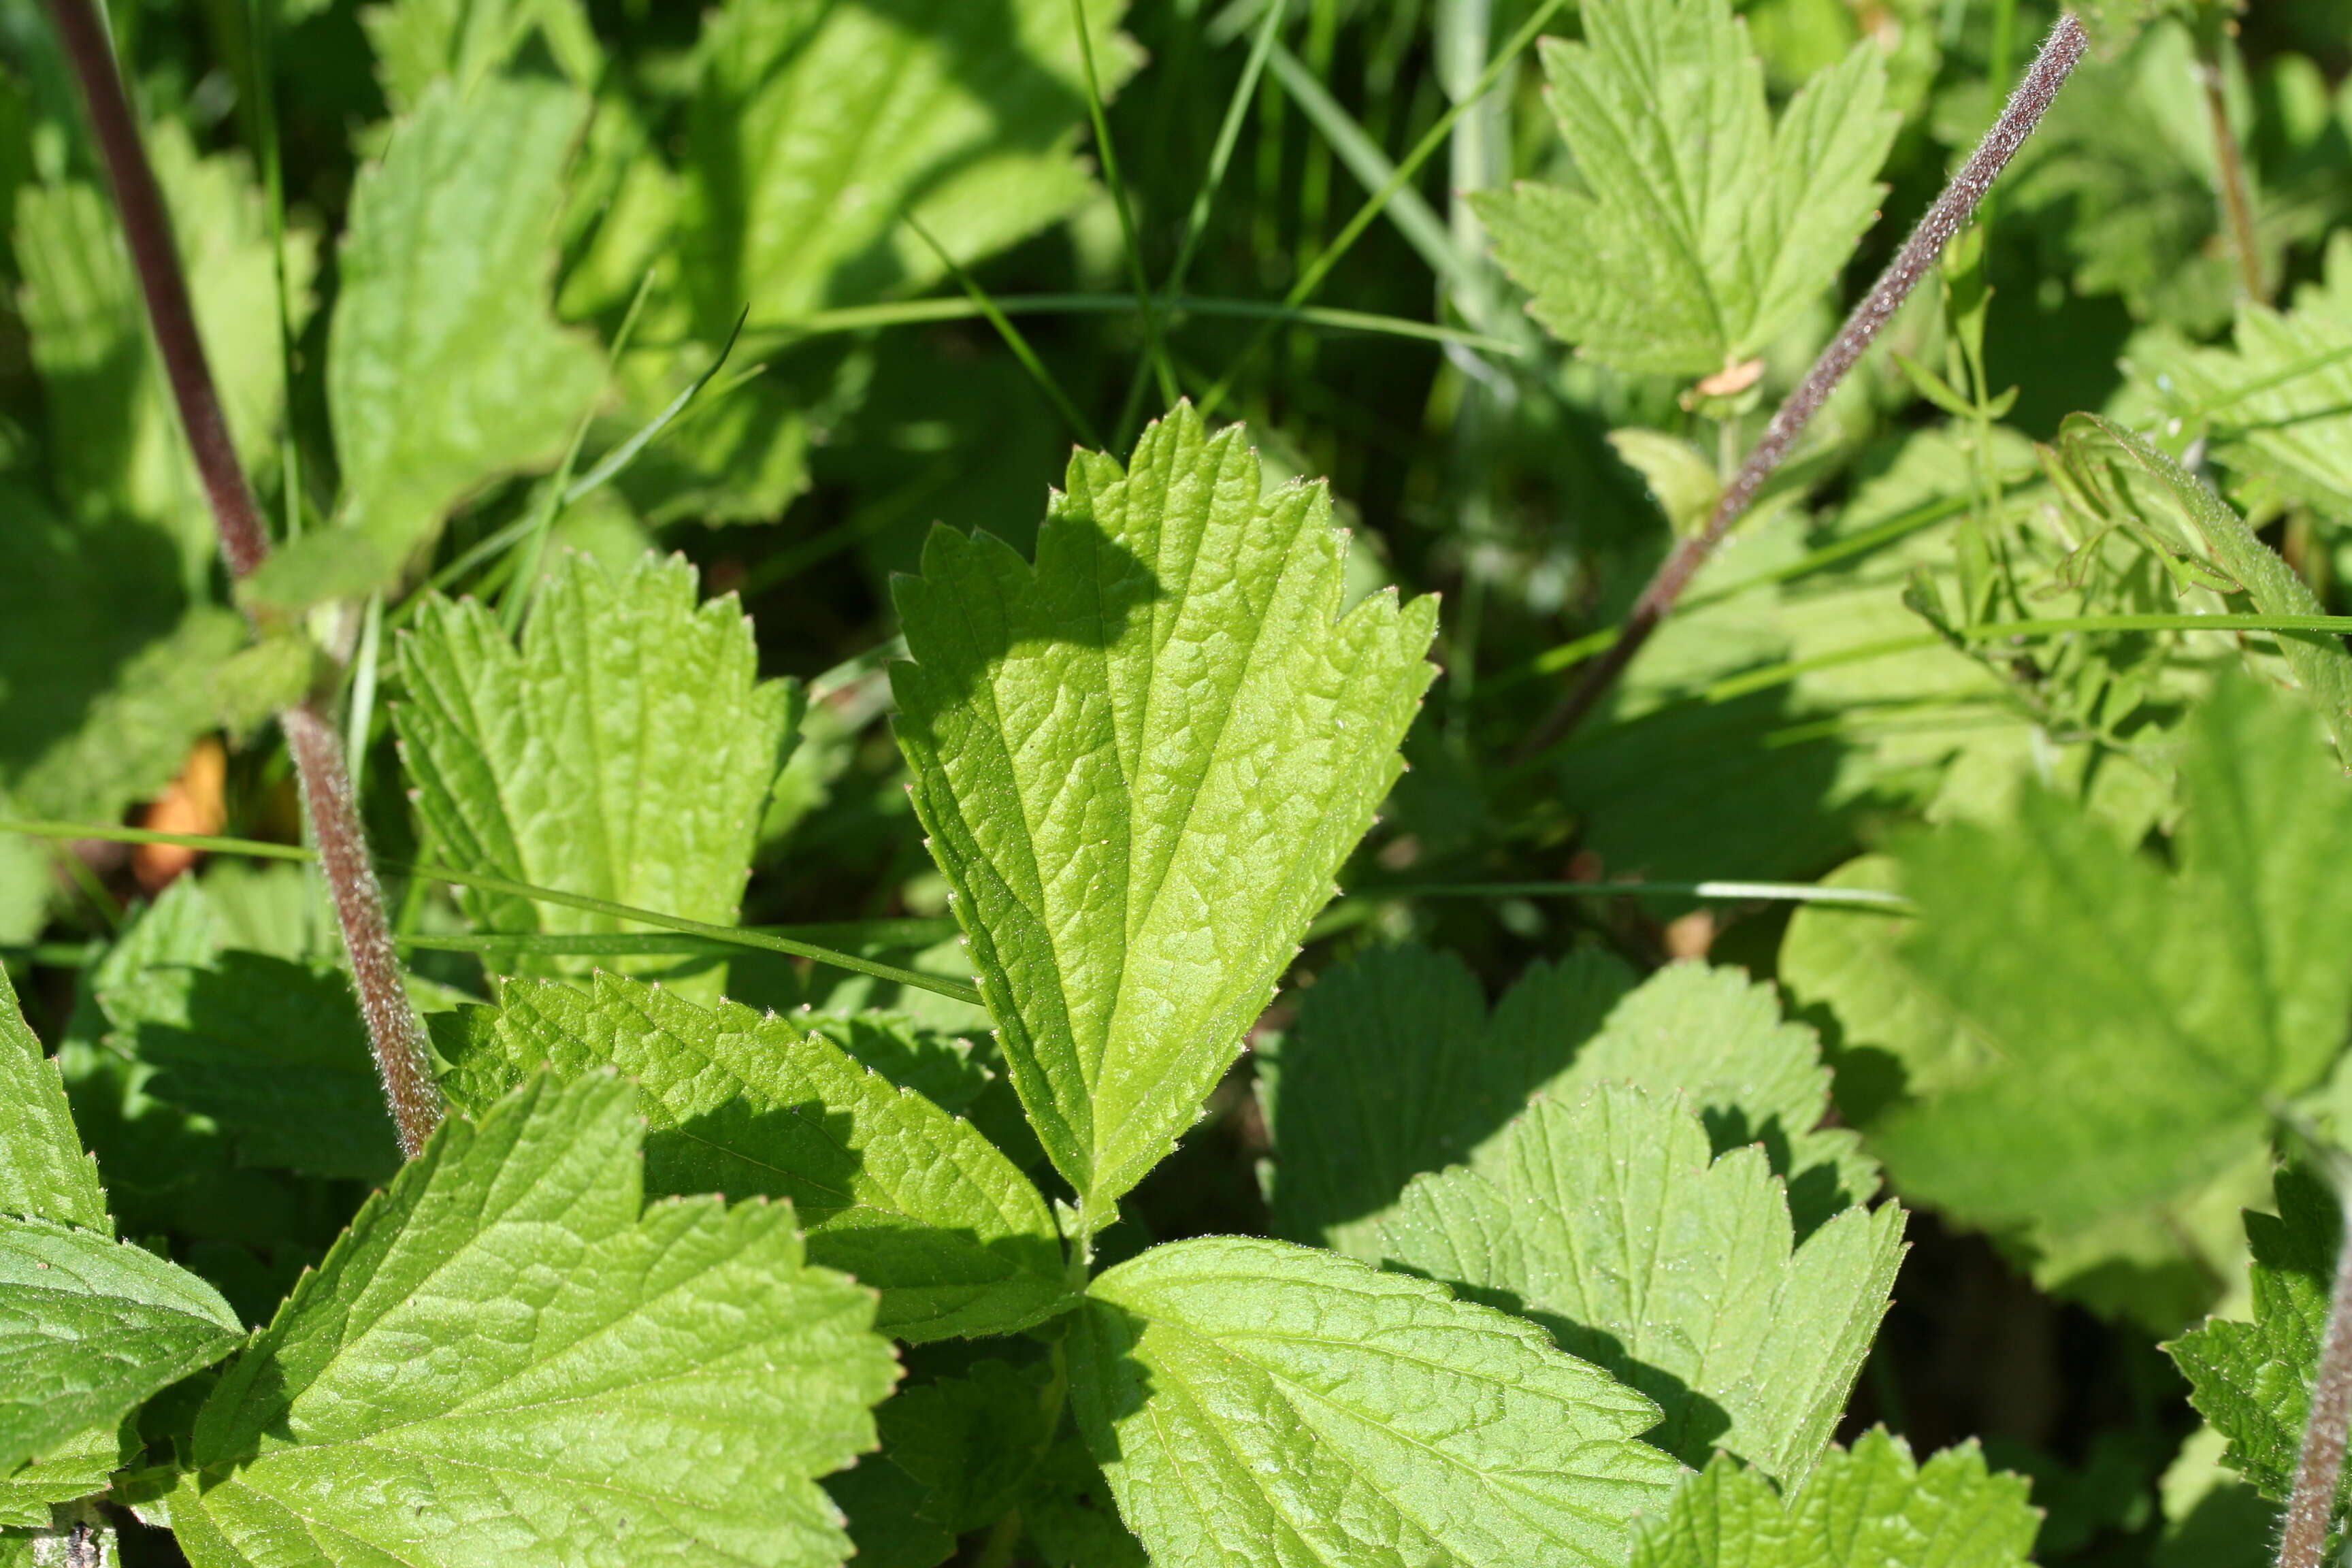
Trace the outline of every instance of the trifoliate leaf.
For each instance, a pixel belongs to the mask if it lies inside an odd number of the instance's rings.
[[[2278,1216],[2249,1212],[2243,1221],[2252,1249],[2252,1322],[2212,1320],[2165,1347],[2190,1384],[2190,1402],[2226,1440],[2225,1461],[2265,1497],[2284,1503],[2292,1493],[2311,1409],[2311,1392],[2325,1336],[2343,1223],[2342,1205],[2321,1180],[2308,1172],[2283,1168],[2274,1178]],[[2339,1530],[2347,1516],[2347,1496],[2340,1489],[2334,1514]]]
[[[945,274],[940,260],[904,221],[911,215],[959,263],[972,264],[1064,216],[1081,203],[1090,184],[1073,147],[1088,115],[1070,0],[1019,0],[981,7],[956,0],[919,0],[882,8],[832,0],[731,0],[706,22],[699,91],[690,112],[683,232],[688,276],[705,336],[721,336],[747,303],[755,323],[787,320],[829,304],[855,303],[927,286]],[[1086,0],[1087,23],[1103,89],[1109,92],[1134,69],[1139,55],[1117,30],[1126,0]]]
[[[111,1223],[95,1163],[84,1151],[68,1104],[59,1072],[25,1021],[12,984],[0,969],[0,1215],[42,1219],[102,1234],[111,1233]]]
[[[562,985],[509,984],[502,1010],[467,1009],[458,1027],[436,1027],[436,1041],[456,1064],[446,1087],[461,1106],[484,1107],[544,1063],[563,1080],[612,1066],[639,1082],[646,1121],[646,1185],[656,1194],[719,1193],[791,1198],[816,1263],[845,1271],[883,1292],[877,1326],[908,1341],[1019,1331],[1069,1305],[1061,1244],[1049,1211],[1030,1182],[974,1128],[870,1071],[819,1033],[729,1002],[709,1012],[660,987],[600,974],[590,997]]]
[[[1056,1166],[1077,1189],[1094,1223],[1175,1144],[1227,1066],[1401,766],[1396,749],[1433,672],[1423,658],[1435,626],[1435,603],[1376,595],[1342,616],[1342,545],[1319,484],[1261,492],[1260,464],[1236,427],[1213,437],[1188,405],[1145,432],[1129,471],[1098,454],[1078,454],[1041,531],[1034,568],[995,538],[934,531],[920,579],[900,579],[897,600],[913,662],[893,666],[900,743],[913,769],[915,806],[951,888],[1015,1086]]]
[[[1916,1464],[1904,1439],[1874,1427],[1848,1451],[1832,1450],[1801,1489],[1784,1500],[1762,1474],[1723,1457],[1684,1482],[1664,1515],[1643,1522],[1631,1568],[2025,1568],[2041,1522],[2024,1478],[1989,1470],[1974,1442],[1932,1455],[1925,1464]]]
[[[1618,369],[1699,377],[1745,365],[1786,330],[1837,274],[1872,218],[1884,188],[1874,181],[1900,118],[1885,108],[1883,51],[1867,39],[1803,87],[1773,125],[1767,105],[1763,71],[1727,0],[1592,0],[1582,8],[1583,42],[1540,45],[1554,117],[1574,157],[1582,188],[1527,184],[1475,200],[1505,268],[1533,294],[1532,311],[1556,335]]]
[[[499,68],[536,33],[575,87],[593,89],[604,58],[581,0],[394,0],[362,8],[358,17],[376,55],[379,78],[395,111],[414,110],[436,81],[449,81],[461,99]]]
[[[400,1163],[398,1147],[367,1037],[348,979],[340,972],[251,952],[227,952],[209,965],[157,964],[101,993],[101,1003],[118,1032],[110,1043],[157,1071],[142,1084],[146,1093],[211,1120],[230,1136],[239,1163],[327,1176],[381,1182]]]
[[[751,624],[730,597],[697,605],[697,572],[681,558],[643,557],[634,571],[617,576],[578,554],[565,556],[541,589],[517,647],[479,604],[428,599],[398,647],[405,699],[393,711],[421,816],[438,851],[456,867],[712,923],[733,923],[749,870],[760,813],[781,764],[795,701],[790,683],[759,680]],[[486,931],[608,933],[634,928],[616,919],[504,896],[461,891],[460,905]],[[507,961],[519,974],[586,974],[591,961],[522,957]],[[683,982],[691,994],[714,1001],[725,984],[721,967]],[[604,961],[629,973],[664,973],[676,959]]]
[[[1736,970],[1675,964],[1636,987],[1623,963],[1592,950],[1532,967],[1486,1017],[1477,985],[1459,959],[1410,948],[1373,950],[1303,993],[1296,1026],[1259,1055],[1260,1103],[1276,1151],[1269,1187],[1276,1230],[1376,1264],[1382,1258],[1379,1219],[1413,1175],[1471,1160],[1537,1095],[1572,1100],[1597,1081],[1627,1080],[1660,1095],[1681,1091],[1706,1120],[1717,1152],[1761,1140],[1776,1173],[1790,1179],[1801,1234],[1877,1189],[1878,1175],[1849,1131],[1820,1128],[1829,1107],[1829,1077],[1811,1030],[1782,1021],[1773,992]]]
[[[2133,368],[2137,378],[2185,425],[2207,432],[2212,459],[2343,519],[2352,518],[2352,235],[2338,234],[2328,247],[2324,279],[2298,289],[2291,312],[2252,300],[2241,303],[2231,347],[2197,348],[2178,338],[2154,334],[2135,348]]]
[[[1679,1467],[1637,1437],[1656,1421],[1656,1406],[1593,1367],[1559,1352],[1535,1325],[1452,1296],[1441,1286],[1279,1241],[1224,1237],[1160,1247],[1098,1277],[1069,1341],[1073,1405],[1126,1521],[1161,1568],[1198,1568],[1238,1563],[1364,1565],[1403,1561],[1442,1568],[1622,1564],[1635,1516],[1662,1507]]]
[[[566,167],[586,107],[580,94],[541,79],[488,79],[464,99],[437,85],[395,130],[381,163],[360,172],[340,261],[340,290],[328,349],[327,388],[346,500],[340,528],[312,531],[272,558],[250,586],[262,600],[292,607],[376,587],[396,574],[453,506],[488,481],[551,463],[603,384],[602,360],[587,339],[557,327],[550,312],[554,229]]]
[[[2352,839],[2352,790],[2329,759],[2307,704],[2239,675],[2223,681],[2185,728],[2179,759],[2184,821],[2173,842],[2174,874],[2046,791],[2026,793],[2011,827],[1949,825],[1905,849],[1903,888],[1923,910],[1903,962],[1997,1054],[1998,1063],[1937,1096],[1895,1110],[1874,1138],[1905,1192],[1981,1226],[2037,1225],[2061,1234],[2194,1191],[2263,1142],[2273,1098],[2304,1092],[2324,1078],[2341,1047],[2352,978],[2337,957],[2352,936],[2352,889],[2333,873],[2337,847]]]
[[[604,1073],[562,1087],[537,1078],[473,1121],[452,1118],[376,1198],[220,1381],[194,1423],[193,1478],[169,1500],[174,1531],[196,1568],[404,1563],[420,1566],[636,1563],[711,1555],[777,1568],[831,1568],[849,1551],[836,1512],[814,1480],[874,1444],[869,1411],[897,1375],[887,1342],[870,1331],[873,1295],[840,1276],[805,1264],[790,1205],[698,1198],[644,1205],[638,1152],[644,1130],[628,1084]]]
[[[1381,1225],[1383,1258],[1545,1325],[1566,1352],[1599,1364],[1658,1403],[1664,1418],[1649,1440],[1695,1467],[1720,1447],[1790,1486],[1801,1480],[1826,1449],[1878,1326],[1904,1252],[1901,1208],[1847,1209],[1793,1249],[1789,1205],[1760,1149],[1749,1145],[1715,1160],[1706,1127],[1678,1099],[1654,1098],[1627,1084],[1603,1083],[1579,1101],[1540,1100],[1466,1166],[1416,1179]]]
[[[877,1410],[877,1420],[889,1460],[925,1487],[920,1513],[958,1535],[988,1527],[1012,1508],[1052,1440],[1063,1406],[1063,1390],[1053,1385],[1043,1366],[1020,1370],[998,1359],[976,1363],[965,1375],[904,1389]]]
[[[110,1433],[116,1423],[152,1394],[226,1355],[243,1337],[242,1324],[215,1289],[197,1277],[138,1247],[48,1221],[0,1216],[0,1476],[34,1458],[49,1458],[62,1444],[96,1429]]]

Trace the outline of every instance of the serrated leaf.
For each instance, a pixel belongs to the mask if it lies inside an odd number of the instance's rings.
[[[0,1476],[35,1458],[50,1458],[64,1443],[96,1430],[107,1432],[150,1394],[226,1355],[243,1337],[243,1326],[217,1292],[199,1278],[138,1247],[52,1222],[0,1216]]]
[[[2299,1094],[2324,1078],[2342,1045],[2352,978],[2337,957],[2352,936],[2352,891],[2331,870],[2338,846],[2352,839],[2352,788],[2331,763],[2307,704],[2233,674],[2184,727],[2179,760],[2184,818],[2173,843],[2174,875],[2047,791],[2029,791],[2008,828],[1951,824],[1905,848],[1903,886],[1923,912],[1902,962],[1997,1053],[1997,1064],[1934,1097],[1896,1109],[1873,1138],[1905,1192],[1979,1226],[2037,1225],[2061,1234],[2173,1200],[2209,1181],[2262,1142],[2273,1098]]]
[[[1677,1098],[1654,1098],[1630,1085],[1604,1082],[1577,1101],[1540,1100],[1467,1165],[1416,1179],[1381,1224],[1383,1258],[1547,1326],[1565,1351],[1600,1365],[1659,1404],[1664,1417],[1648,1439],[1694,1467],[1720,1447],[1790,1486],[1802,1480],[1827,1447],[1882,1317],[1905,1250],[1900,1206],[1846,1210],[1795,1247],[1788,1203],[1760,1149],[1748,1145],[1715,1159],[1706,1128]]]
[[[1023,1522],[1049,1568],[1150,1568],[1145,1550],[1118,1518],[1116,1502],[1099,1468],[1077,1436],[1068,1434],[1055,1444],[1023,1495],[1021,1505]]]
[[[824,1484],[828,1494],[846,1516],[847,1528],[856,1545],[854,1560],[861,1568],[935,1568],[954,1554],[958,1542],[942,1528],[917,1512],[925,1489],[882,1455],[867,1455],[849,1469],[828,1478]]]
[[[568,1564],[590,1558],[628,1563],[715,1553],[744,1563],[830,1568],[848,1552],[837,1514],[814,1480],[873,1446],[869,1410],[897,1376],[887,1344],[871,1331],[872,1293],[804,1262],[790,1205],[703,1198],[644,1204],[634,1090],[607,1073],[561,1086],[538,1077],[473,1121],[452,1118],[362,1214],[209,1395],[195,1423],[192,1458],[202,1472],[171,1497],[173,1526],[196,1568],[268,1564]]]
[[[604,58],[588,16],[578,0],[395,0],[362,8],[358,18],[377,58],[377,75],[394,110],[405,112],[416,107],[436,82],[448,81],[461,99],[498,70],[536,33],[572,82],[583,89],[593,89]]]
[[[985,1528],[1003,1517],[1014,1504],[1052,1440],[1062,1412],[1063,1390],[1053,1386],[1044,1366],[1017,1369],[1000,1359],[977,1362],[966,1374],[904,1389],[877,1412],[888,1459],[924,1487],[919,1511],[955,1536]]]
[[[157,963],[100,992],[100,1001],[118,1033],[110,1043],[156,1071],[142,1084],[145,1093],[211,1120],[230,1136],[240,1164],[378,1182],[399,1165],[398,1146],[366,1034],[347,978],[339,971],[233,950],[203,965]]]
[[[791,682],[760,681],[751,624],[730,597],[697,605],[698,573],[680,557],[643,556],[634,571],[615,576],[583,555],[566,554],[542,585],[517,648],[487,609],[472,601],[427,600],[399,643],[398,666],[405,695],[393,714],[420,814],[439,853],[458,868],[713,923],[733,923],[750,868],[760,813],[781,765],[797,700]],[[610,932],[637,929],[616,918],[464,889],[459,903],[481,929],[505,932]],[[521,956],[501,962],[512,973],[585,975],[596,961]],[[726,973],[716,965],[681,983],[693,996],[715,1001]],[[667,973],[676,959],[603,960],[627,973]]]
[[[59,1072],[25,1021],[15,991],[4,969],[0,971],[0,1215],[46,1220],[98,1233],[110,1235],[112,1226],[95,1162],[85,1152],[68,1107]]]
[[[0,1564],[14,1564],[5,1552],[11,1531],[50,1526],[55,1507],[72,1504],[107,1491],[113,1473],[138,1460],[139,1447],[130,1423],[103,1426],[60,1440],[45,1457],[0,1478]],[[31,1568],[47,1568],[47,1564],[34,1563]]]
[[[1681,1090],[1705,1118],[1717,1152],[1761,1140],[1776,1172],[1790,1179],[1801,1233],[1877,1189],[1877,1173],[1848,1131],[1821,1127],[1829,1107],[1829,1077],[1810,1028],[1782,1021],[1773,992],[1736,970],[1685,963],[1669,966],[1636,987],[1622,963],[1591,949],[1531,967],[1486,1017],[1478,986],[1459,959],[1407,947],[1373,950],[1303,993],[1296,1026],[1258,1055],[1260,1104],[1276,1152],[1269,1189],[1276,1232],[1376,1263],[1382,1258],[1379,1219],[1413,1175],[1471,1160],[1536,1096],[1571,1100],[1601,1080],[1632,1081],[1659,1095]]]
[[[1163,1245],[1098,1277],[1069,1340],[1073,1400],[1080,1426],[1129,1524],[1161,1568],[1234,1563],[1355,1565],[1405,1561],[1443,1568],[1622,1563],[1633,1517],[1662,1506],[1679,1468],[1636,1436],[1655,1423],[1656,1406],[1593,1367],[1560,1353],[1534,1324],[1452,1297],[1443,1287],[1285,1242],[1226,1237]]]
[[[345,494],[340,529],[315,531],[275,554],[249,587],[263,601],[290,608],[378,587],[398,574],[456,504],[490,480],[551,464],[604,384],[603,360],[588,339],[558,327],[550,311],[554,232],[567,166],[586,108],[581,94],[542,79],[491,79],[463,98],[437,84],[395,130],[381,163],[360,172],[340,261],[340,289],[327,353],[327,390]]]
[[[686,197],[681,221],[688,279],[702,331],[715,342],[748,303],[754,322],[785,321],[829,304],[851,304],[925,287],[945,275],[938,256],[905,226],[909,213],[960,262],[972,264],[1066,215],[1083,200],[1090,183],[1073,149],[1087,114],[1070,0],[1019,0],[979,8],[959,0],[917,0],[883,8],[833,0],[730,0],[705,24],[699,89],[688,116]],[[1126,0],[1086,0],[1088,28],[1105,92],[1133,71],[1139,54],[1117,31]]]
[[[2248,1211],[2243,1219],[2252,1251],[2252,1321],[2213,1320],[2164,1346],[2190,1384],[2190,1403],[2226,1440],[2225,1461],[2265,1497],[2283,1503],[2291,1496],[2311,1411],[2311,1393],[2325,1337],[2343,1223],[2343,1207],[2323,1181],[2307,1171],[2283,1167],[2274,1177],[2277,1216]],[[2341,1488],[2333,1510],[2333,1528],[2341,1530],[2347,1516],[2347,1489]]]
[[[993,537],[933,531],[919,579],[900,579],[897,599],[913,662],[892,666],[898,737],[914,773],[913,799],[963,924],[1015,1087],[1055,1163],[1084,1198],[1092,1225],[1172,1147],[1227,1066],[1401,766],[1396,748],[1433,670],[1422,658],[1435,627],[1435,602],[1376,595],[1342,616],[1342,545],[1319,484],[1262,492],[1260,465],[1237,427],[1213,437],[1187,405],[1145,432],[1128,472],[1105,456],[1079,453],[1041,531],[1034,568]]]
[[[1934,1455],[1916,1465],[1905,1440],[1874,1427],[1847,1451],[1832,1449],[1800,1491],[1784,1500],[1762,1474],[1723,1457],[1685,1481],[1664,1516],[1644,1522],[1631,1568],[2024,1568],[2041,1524],[2024,1478],[1989,1470],[1974,1441]]]
[[[502,1010],[468,1009],[461,1028],[436,1027],[436,1042],[455,1064],[446,1087],[460,1106],[484,1108],[545,1063],[562,1080],[614,1067],[639,1082],[646,1122],[646,1185],[656,1194],[722,1193],[792,1199],[815,1263],[845,1271],[883,1293],[876,1326],[907,1341],[1018,1331],[1069,1305],[1061,1243],[1043,1198],[1017,1169],[972,1127],[871,1072],[820,1034],[730,1002],[708,1012],[666,989],[599,974],[591,997],[562,985],[508,984]]]
[[[1874,179],[1900,119],[1886,108],[1883,51],[1868,40],[1805,85],[1773,124],[1767,106],[1763,70],[1726,0],[1591,0],[1582,10],[1583,42],[1540,45],[1554,118],[1574,157],[1581,189],[1528,184],[1475,201],[1506,269],[1533,295],[1532,310],[1549,330],[1594,358],[1627,371],[1707,376],[1754,358],[1792,323],[1845,263],[1885,190]]]
[[[2191,427],[2209,431],[2211,458],[2243,474],[2258,477],[2342,520],[2352,517],[2352,235],[2337,234],[2326,248],[2324,279],[2298,289],[2290,311],[2256,301],[2241,302],[2230,347],[2197,347],[2177,337],[2153,333],[2134,347],[2131,369],[2158,401]]]

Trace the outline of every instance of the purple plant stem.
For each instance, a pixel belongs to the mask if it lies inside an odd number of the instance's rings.
[[[233,577],[243,581],[266,561],[270,543],[253,494],[237,459],[225,412],[200,337],[169,220],[115,61],[110,38],[92,0],[47,0],[63,47],[79,81],[115,193],[127,245],[142,284],[153,332]],[[280,713],[350,959],[351,971],[404,1153],[416,1153],[443,1114],[424,1036],[405,993],[338,734],[322,714],[306,702]]]
[[[1907,237],[1904,245],[1799,384],[1777,410],[1765,432],[1719,498],[1703,531],[1677,542],[1639,596],[1614,645],[1595,659],[1521,748],[1522,761],[1564,739],[1589,715],[1748,508],[1810,423],[1961,229],[2015,153],[2031,135],[2084,52],[2086,34],[2072,12],[2063,14],[1992,128]]]
[[[2352,1432],[2352,1203],[2347,1205],[2331,1302],[2295,1482],[2286,1509],[2277,1568],[2322,1568],[2333,1510],[2347,1456],[2347,1432]]]

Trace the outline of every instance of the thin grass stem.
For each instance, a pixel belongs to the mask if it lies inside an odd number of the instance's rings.
[[[1169,365],[1160,327],[1146,273],[1130,199],[1118,163],[1116,148],[1108,128],[1086,10],[1087,0],[1071,0],[1071,10],[1080,54],[1088,110],[1096,142],[1120,227],[1128,268],[1141,318],[1148,356],[1166,403],[1172,405],[1178,397],[1174,375]],[[1129,432],[1118,432],[1119,445],[1123,450]]]
[[[1101,450],[1102,444],[1093,426],[1034,351],[1027,340],[960,261],[909,210],[902,215],[903,221],[936,256],[1045,394],[1074,434],[1087,447]]]

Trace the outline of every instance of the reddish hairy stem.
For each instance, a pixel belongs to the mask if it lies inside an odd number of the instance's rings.
[[[2322,1568],[2332,1514],[2347,1456],[2347,1432],[2352,1432],[2352,1203],[2347,1201],[2331,1302],[2295,1482],[2286,1511],[2277,1568]]]
[[[2220,191],[2246,296],[2255,303],[2266,303],[2269,297],[2241,143],[2231,121],[2223,71],[2222,40],[2217,21],[2200,28],[2200,56],[2197,70],[2214,138]]]
[[[156,343],[220,534],[223,554],[233,576],[241,580],[260,567],[270,547],[254,495],[238,462],[223,405],[202,343],[167,215],[111,50],[111,40],[92,0],[47,0],[63,47],[79,80],[116,197],[128,247],[139,276]],[[422,1030],[406,996],[339,737],[331,722],[307,703],[280,713],[347,948],[352,973],[403,1150],[413,1157],[443,1114]]]
[[[2072,12],[2063,15],[1994,125],[1908,237],[1904,245],[1799,384],[1778,409],[1761,438],[1722,493],[1702,531],[1678,542],[1638,598],[1615,644],[1593,662],[1525,744],[1521,761],[1565,738],[1591,712],[1754,500],[1761,487],[1792,450],[1801,435],[1966,223],[2011,158],[2032,133],[2084,53],[2087,35]]]

